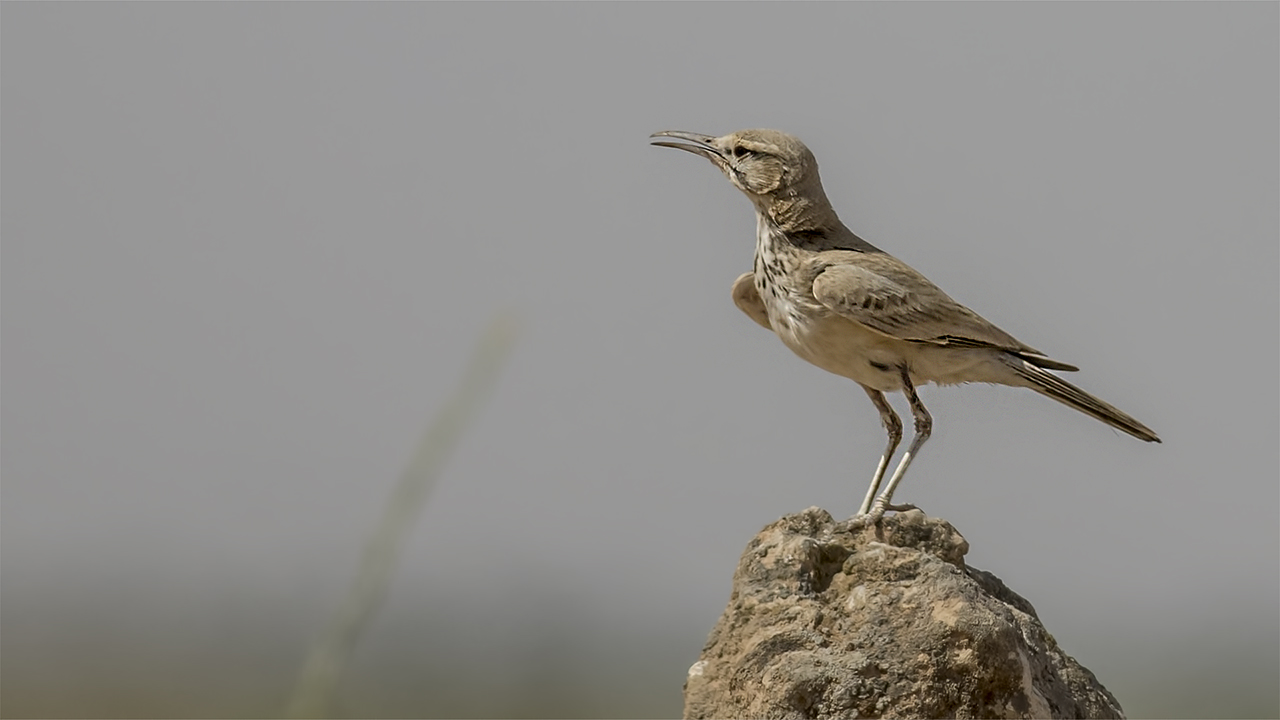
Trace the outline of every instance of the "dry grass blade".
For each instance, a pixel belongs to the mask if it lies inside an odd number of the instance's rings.
[[[366,545],[355,579],[345,599],[309,653],[287,711],[289,717],[300,718],[326,717],[330,712],[339,681],[360,636],[385,596],[390,584],[400,548],[417,518],[448,454],[456,445],[469,419],[480,407],[489,391],[495,386],[500,369],[510,353],[515,335],[516,323],[510,316],[500,316],[493,321],[480,341],[457,391],[442,409],[426,432],[413,457],[390,496],[382,518]]]

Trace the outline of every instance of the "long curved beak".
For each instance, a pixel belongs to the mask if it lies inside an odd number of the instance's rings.
[[[672,138],[688,142],[652,141],[651,145],[680,149],[703,157],[719,165],[724,163],[725,159],[721,152],[712,142],[717,138],[707,135],[681,131],[662,131],[652,134],[649,138]]]

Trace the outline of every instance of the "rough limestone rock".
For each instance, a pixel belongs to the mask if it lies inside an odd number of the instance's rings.
[[[968,543],[948,522],[913,511],[883,518],[879,527],[850,529],[819,508],[811,508],[768,525],[748,545],[735,572],[730,603],[713,630],[699,661],[690,668],[685,686],[685,718],[1124,718],[1118,702],[1089,672],[1059,648],[1028,603],[991,574],[964,565]]]

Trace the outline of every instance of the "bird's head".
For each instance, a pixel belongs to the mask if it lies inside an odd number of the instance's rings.
[[[651,138],[670,138],[685,142],[675,142],[662,139],[653,141],[654,145],[681,149],[706,158],[719,168],[732,183],[758,204],[767,205],[774,199],[805,193],[807,187],[818,182],[817,163],[813,153],[797,138],[784,132],[768,129],[748,129],[717,137],[682,131],[663,131],[652,134]]]

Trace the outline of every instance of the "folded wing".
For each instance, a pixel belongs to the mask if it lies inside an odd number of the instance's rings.
[[[997,349],[1018,356],[1039,367],[1073,372],[1079,368],[1046,357],[1043,353],[1019,341],[966,307],[955,301],[913,269],[888,255],[877,253],[842,253],[835,257],[817,258],[812,286],[814,297],[833,312],[882,334],[905,341],[943,346]]]

